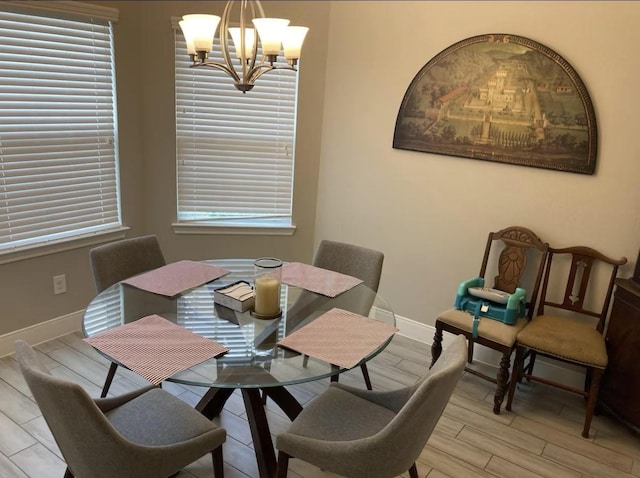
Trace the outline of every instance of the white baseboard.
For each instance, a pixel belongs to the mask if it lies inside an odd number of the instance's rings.
[[[81,310],[31,326],[15,331],[0,336],[0,358],[14,353],[14,341],[21,339],[32,345],[36,345],[76,331],[81,330],[82,319],[84,311]]]

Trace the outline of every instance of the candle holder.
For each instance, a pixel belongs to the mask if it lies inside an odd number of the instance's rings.
[[[273,319],[281,316],[282,312],[280,305],[280,296],[282,269],[282,261],[278,259],[265,257],[256,259],[254,263],[254,307],[250,314],[257,319]]]

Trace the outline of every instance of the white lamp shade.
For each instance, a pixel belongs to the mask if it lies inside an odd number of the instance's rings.
[[[215,15],[195,14],[182,16],[182,21],[179,23],[181,27],[189,49],[189,42],[192,41],[194,51],[203,51],[210,52],[213,46],[213,42],[218,24],[220,21],[220,17]]]
[[[285,31],[285,34],[282,41],[284,52],[285,59],[299,59],[300,57],[302,45],[309,29],[308,27],[296,26],[288,26]]]
[[[245,59],[252,57],[252,51],[254,46],[255,38],[255,30],[252,28],[245,28],[245,39],[244,49],[245,55]],[[236,50],[236,54],[237,58],[241,58],[241,29],[238,27],[230,27],[228,29],[233,41]]]
[[[257,30],[262,46],[262,53],[265,55],[278,55],[280,52],[282,40],[286,29],[290,21],[286,19],[270,18],[257,18],[252,20]]]
[[[179,21],[179,26],[180,26],[186,41],[187,49],[187,53],[190,55],[195,55],[196,53],[194,42],[194,39],[190,36],[192,32],[192,31],[187,28],[185,30],[184,24],[184,20]]]

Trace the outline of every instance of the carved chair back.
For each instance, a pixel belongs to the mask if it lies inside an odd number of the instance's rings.
[[[542,285],[541,296],[536,315],[545,315],[545,307],[567,310],[580,315],[598,318],[596,328],[598,332],[603,333],[610,302],[617,273],[619,267],[627,262],[626,258],[612,259],[591,248],[582,246],[558,249],[550,248],[548,252],[545,275]],[[549,290],[550,278],[554,276],[551,266],[564,256],[571,260],[566,283],[561,302],[553,301],[546,296]],[[594,288],[590,286],[591,279],[595,277],[594,266],[598,261],[610,266],[607,288],[602,300],[586,300],[591,298],[590,293]]]
[[[494,288],[510,293],[514,292],[517,287],[521,287],[521,280],[527,266],[527,253],[535,249],[538,253],[538,268],[535,276],[533,289],[529,291],[529,304],[527,304],[527,318],[532,319],[535,302],[542,279],[546,254],[549,247],[548,243],[544,243],[534,232],[527,228],[519,226],[511,226],[496,232],[489,233],[480,272],[480,277],[485,277],[492,247],[497,244],[502,243],[503,247],[498,257],[497,274],[494,279]]]

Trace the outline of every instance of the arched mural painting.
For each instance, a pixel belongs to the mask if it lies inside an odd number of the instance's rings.
[[[593,107],[585,85],[572,67],[554,51],[530,39],[508,34],[485,34],[466,39],[449,47],[430,60],[417,74],[406,91],[396,120],[393,148],[426,152],[586,174],[594,174],[597,150],[597,128]]]

